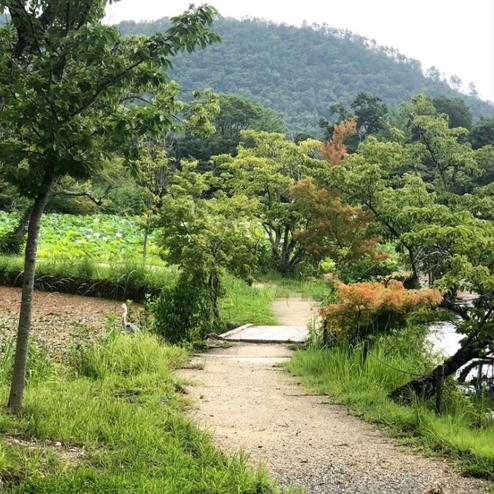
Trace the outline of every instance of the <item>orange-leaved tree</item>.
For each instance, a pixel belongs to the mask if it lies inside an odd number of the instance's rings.
[[[347,138],[356,133],[357,118],[355,115],[354,117],[344,120],[339,123],[334,125],[333,133],[331,139],[327,142],[321,143],[319,150],[323,158],[332,165],[337,165],[346,153],[347,149],[344,142]]]
[[[391,280],[386,285],[378,282],[362,282],[347,285],[339,281],[335,281],[336,295],[340,302],[321,308],[320,313],[324,321],[325,330],[334,333],[337,337],[349,340],[353,342],[383,333],[389,329],[403,327],[406,323],[406,316],[412,312],[424,307],[433,307],[441,302],[442,297],[439,291],[430,289],[422,290],[406,290],[401,281]]]
[[[376,248],[377,238],[370,236],[367,232],[367,226],[373,219],[372,213],[366,212],[360,208],[342,204],[339,194],[331,192],[324,188],[318,189],[314,184],[311,179],[307,178],[300,181],[289,189],[292,202],[292,209],[304,218],[304,225],[294,233],[295,238],[302,244],[305,250],[314,260],[319,261],[329,256],[335,263],[338,271],[366,254],[375,259],[379,259],[385,254]]]

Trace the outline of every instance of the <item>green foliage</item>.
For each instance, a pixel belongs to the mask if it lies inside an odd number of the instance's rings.
[[[17,187],[21,195],[35,197],[47,187],[58,177],[70,176],[76,179],[88,178],[101,168],[103,159],[117,151],[127,159],[134,157],[138,151],[135,137],[150,132],[159,133],[177,127],[172,116],[184,107],[177,99],[178,89],[164,69],[171,67],[171,59],[179,51],[191,51],[198,45],[204,47],[220,38],[207,27],[212,23],[216,10],[206,6],[191,10],[174,18],[166,36],[160,33],[151,37],[137,36],[122,37],[114,27],[102,25],[99,21],[103,13],[104,2],[94,1],[86,9],[70,8],[50,6],[50,17],[39,19],[47,5],[40,0],[31,10],[15,9],[11,12],[12,22],[1,28],[2,50],[0,57],[1,81],[5,95],[23,94],[24,98],[4,97],[0,127],[6,134],[0,146],[0,157],[4,179]],[[15,44],[27,24],[34,30],[30,39]],[[20,56],[26,56],[32,63],[17,63]],[[149,98],[136,99],[138,94],[150,94]],[[201,109],[197,108],[190,118],[194,118]]]
[[[476,118],[482,115],[488,116],[492,114],[492,105],[477,98],[465,95],[451,89],[445,81],[424,77],[419,61],[405,57],[395,49],[378,46],[372,41],[346,31],[337,30],[325,25],[304,26],[300,28],[253,19],[240,21],[232,19],[218,19],[214,26],[223,38],[223,43],[211,47],[203,53],[180,56],[174,63],[173,77],[184,87],[210,87],[217,92],[239,94],[276,111],[286,124],[291,135],[303,130],[314,136],[320,136],[319,119],[332,103],[343,102],[348,106],[362,90],[375,95],[389,105],[395,105],[408,99],[412,94],[425,93],[432,97],[442,94],[448,97],[461,98],[471,108]],[[124,33],[138,33],[151,34],[157,31],[163,32],[169,25],[167,18],[155,21],[138,23],[130,21],[120,23],[117,28]]]
[[[344,266],[338,273],[338,278],[346,284],[351,283],[376,280],[399,270],[399,264],[395,258],[386,256],[376,258],[369,255],[365,255]]]
[[[473,128],[469,136],[469,139],[472,144],[473,149],[477,149],[484,146],[491,145],[494,141],[494,118],[481,118],[476,124]]]
[[[23,242],[19,242],[15,233],[16,232],[5,232],[0,237],[0,253],[8,255],[19,255],[21,252]]]
[[[293,272],[303,259],[304,253],[293,234],[298,224],[304,218],[291,208],[290,188],[297,181],[323,168],[324,163],[313,156],[319,142],[314,140],[303,141],[297,145],[285,139],[283,134],[247,130],[241,132],[242,142],[235,157],[222,155],[215,158],[221,168],[225,170],[227,177],[226,187],[234,193],[257,199],[257,207],[252,209],[259,221],[270,244],[271,250],[270,257],[272,266],[285,274]]]
[[[223,329],[215,314],[215,301],[212,296],[207,281],[197,275],[193,276],[186,274],[182,274],[174,286],[163,289],[160,296],[151,304],[154,317],[154,330],[171,343],[192,342],[199,342],[205,339],[206,335],[210,333],[222,333]]]
[[[143,233],[139,230],[136,217],[125,217],[101,214],[80,216],[76,215],[64,215],[53,213],[48,213],[43,216],[42,220],[38,254],[39,258],[66,258],[77,259],[88,257],[102,261],[121,259],[132,256],[142,251]],[[8,232],[15,226],[17,215],[0,211],[0,237]],[[156,238],[152,237],[149,248],[150,252],[154,256],[154,262],[159,262],[157,255]]]
[[[257,265],[256,241],[257,234],[251,222],[255,201],[242,194],[228,196],[221,190],[217,191],[212,198],[206,200],[204,196],[213,182],[213,178],[210,172],[203,174],[194,171],[198,163],[181,163],[181,170],[176,169],[168,194],[163,197],[163,209],[157,223],[162,229],[160,243],[163,248],[162,256],[167,262],[179,266],[183,274],[181,282],[177,286],[179,298],[183,298],[188,291],[193,291],[192,285],[197,284],[198,303],[202,306],[203,291],[208,292],[212,305],[217,327],[221,321],[218,305],[218,298],[222,294],[221,277],[227,271],[248,280]],[[205,320],[209,320],[206,309]],[[182,310],[176,305],[177,310]]]
[[[458,393],[451,389],[451,382],[446,384],[443,413],[440,417],[434,414],[432,401],[426,402],[415,400],[410,407],[400,406],[387,398],[388,392],[410,379],[407,373],[422,374],[431,369],[434,363],[424,346],[425,331],[420,328],[409,328],[378,339],[374,344],[364,365],[362,365],[362,348],[358,346],[351,349],[344,343],[328,350],[309,350],[297,352],[292,360],[286,364],[289,371],[301,376],[304,382],[315,391],[328,394],[334,401],[347,405],[355,413],[369,421],[383,426],[386,432],[398,437],[400,441],[424,448],[436,455],[441,454],[457,460],[463,471],[470,475],[492,479],[494,475],[493,465],[494,454],[490,445],[493,428],[492,423],[479,428],[475,406],[463,393]]]
[[[454,128],[461,127],[470,130],[472,127],[472,112],[461,98],[453,98],[442,95],[432,99],[433,104],[439,114],[446,114],[448,117],[448,123],[450,128]]]
[[[212,156],[222,154],[235,154],[241,139],[240,130],[250,129],[271,132],[285,132],[285,125],[276,115],[275,111],[254,103],[247,98],[233,94],[218,94],[220,111],[213,117],[212,122],[215,128],[215,132],[211,136],[198,138],[190,134],[178,138],[174,144],[173,154],[177,160],[182,158],[199,160],[199,170],[206,170],[212,167],[210,160]]]

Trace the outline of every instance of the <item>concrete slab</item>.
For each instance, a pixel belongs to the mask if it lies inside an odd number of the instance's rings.
[[[236,341],[256,343],[301,343],[307,340],[309,333],[306,326],[263,326],[245,325],[228,332],[221,335],[226,341]]]

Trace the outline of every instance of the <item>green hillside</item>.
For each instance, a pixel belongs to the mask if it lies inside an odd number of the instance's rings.
[[[394,49],[381,47],[363,37],[324,26],[308,26],[299,28],[253,19],[240,21],[232,19],[218,19],[214,27],[222,36],[223,42],[193,53],[180,56],[175,61],[174,78],[187,90],[209,87],[218,92],[240,94],[277,111],[280,117],[284,119],[290,132],[305,131],[321,134],[318,127],[319,117],[328,115],[328,109],[331,104],[340,101],[350,103],[361,90],[375,94],[392,106],[408,99],[411,94],[424,93],[430,96],[441,94],[462,98],[472,110],[475,118],[492,115],[493,106],[479,99],[454,91],[439,77],[424,77],[420,62],[402,55]],[[128,21],[120,23],[118,27],[121,32],[148,34],[166,29],[169,20],[164,18],[159,20],[139,23]]]

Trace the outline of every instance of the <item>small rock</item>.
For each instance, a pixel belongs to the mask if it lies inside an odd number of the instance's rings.
[[[447,494],[439,483],[435,483],[433,486],[425,491],[424,490],[424,494]]]

